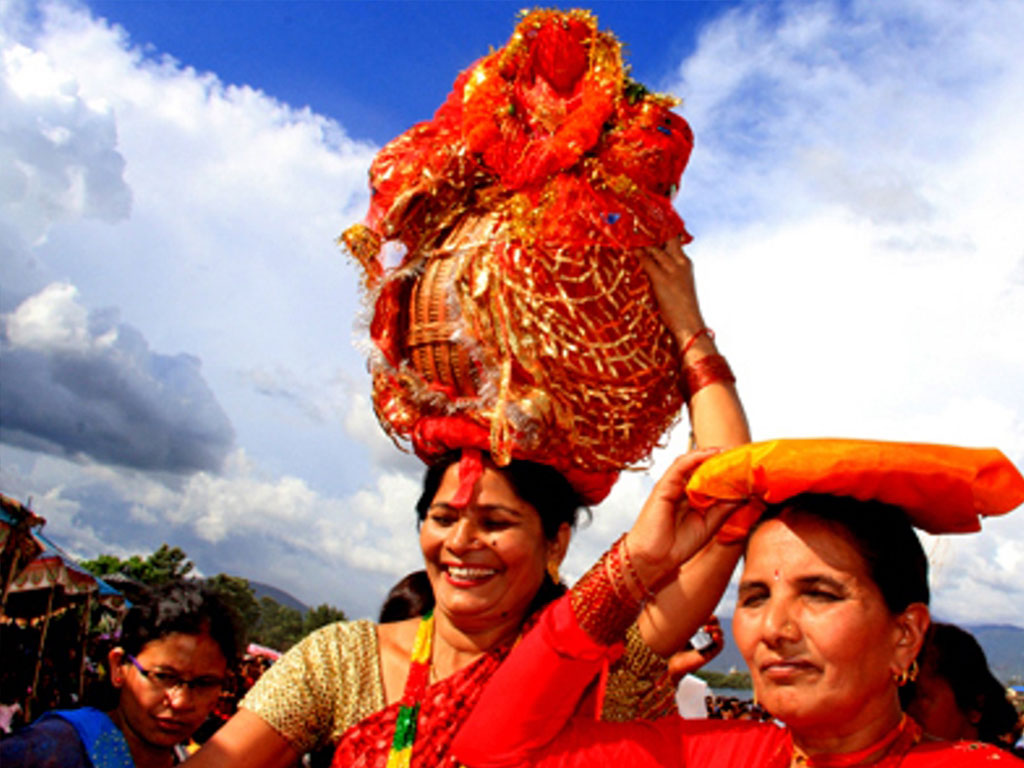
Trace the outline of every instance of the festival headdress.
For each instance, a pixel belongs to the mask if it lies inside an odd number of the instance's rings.
[[[538,10],[525,14],[508,43],[463,71],[432,120],[416,125],[381,149],[370,168],[371,204],[365,221],[346,230],[340,239],[365,270],[364,283],[373,306],[370,334],[374,347],[370,362],[376,416],[394,440],[408,440],[425,461],[453,448],[483,448],[501,466],[514,457],[546,463],[560,470],[590,504],[606,496],[620,470],[644,460],[679,413],[686,398],[677,344],[663,323],[635,249],[688,235],[671,202],[693,145],[688,124],[671,110],[676,100],[651,93],[627,76],[619,42],[587,11]]]
[[[1024,503],[1024,476],[999,450],[930,444],[844,439],[783,439],[744,445],[711,457],[698,468],[687,483],[688,502],[699,511],[719,501],[746,503],[726,521],[718,538],[727,541],[743,538],[766,504],[778,504],[805,492],[851,497],[861,501],[877,501],[904,509],[912,525],[934,534],[978,532],[981,517],[1004,514]]]

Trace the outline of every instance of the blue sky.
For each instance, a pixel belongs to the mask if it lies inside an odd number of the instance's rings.
[[[381,145],[438,107],[459,70],[509,37],[519,5],[514,3],[56,2],[0,4],[0,491],[33,503],[55,541],[78,555],[147,553],[164,541],[184,547],[206,574],[222,570],[279,585],[309,603],[329,601],[357,616],[373,614],[389,585],[418,563],[411,511],[422,468],[386,440],[370,412],[356,269],[334,248],[335,235],[365,213],[367,165]],[[996,446],[1024,467],[1024,229],[1018,207],[1024,196],[1024,66],[1016,51],[1024,32],[1024,5],[1006,1],[776,2],[772,3],[599,3],[590,7],[626,43],[635,77],[680,97],[698,141],[676,204],[697,240],[691,245],[704,312],[737,374],[756,438],[835,435]],[[980,536],[925,540],[933,565],[936,612],[953,621],[1024,621],[1024,529],[1012,517],[988,522]],[[577,575],[634,517],[656,471],[686,443],[681,427],[654,456],[652,472],[628,473],[575,540],[565,570]]]
[[[210,70],[226,82],[255,84],[269,95],[342,121],[351,137],[384,143],[418,120],[428,119],[449,91],[454,74],[507,39],[518,10],[528,6],[515,2],[304,2],[211,2],[147,0],[135,2],[105,1],[88,3],[93,12],[127,28],[136,42],[148,44],[200,70]],[[628,52],[634,75],[643,82],[655,82],[693,48],[699,23],[722,13],[735,2],[602,2],[587,6],[625,42],[657,39],[657,45],[631,45]]]

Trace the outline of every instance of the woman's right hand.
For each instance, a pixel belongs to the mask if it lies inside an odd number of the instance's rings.
[[[706,460],[717,453],[719,449],[700,449],[677,457],[654,487],[633,527],[627,535],[625,544],[638,576],[648,590],[655,590],[676,572],[679,567],[705,546],[731,512],[742,505],[735,503],[719,503],[703,512],[694,511],[687,502],[686,485],[693,472]]]
[[[714,658],[723,650],[725,642],[720,622],[715,616],[711,616],[702,628],[711,637],[711,644],[696,650],[689,642],[686,648],[673,654],[668,660],[668,670],[673,679],[677,681],[683,677],[696,671]]]

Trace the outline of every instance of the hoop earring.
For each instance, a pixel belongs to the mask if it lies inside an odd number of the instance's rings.
[[[555,585],[561,584],[561,580],[559,570],[559,564],[557,560],[552,559],[547,562],[547,567],[546,569],[549,576]]]
[[[903,687],[909,682],[915,682],[919,673],[919,666],[917,661],[915,658],[909,667],[901,671],[898,675],[894,676],[894,681],[898,687]]]

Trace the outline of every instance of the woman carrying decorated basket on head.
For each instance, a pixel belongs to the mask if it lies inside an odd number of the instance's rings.
[[[687,404],[694,441],[699,447],[729,447],[750,439],[732,376],[700,314],[690,264],[681,247],[690,238],[670,203],[693,144],[687,123],[669,109],[675,104],[626,78],[619,43],[586,12],[535,11],[524,16],[508,44],[464,71],[433,120],[416,126],[384,147],[371,166],[371,208],[365,222],[343,233],[344,245],[362,266],[370,305],[374,407],[379,421],[395,440],[407,440],[429,466],[417,512],[433,611],[422,617],[385,624],[359,621],[330,625],[293,648],[256,684],[235,715],[192,760],[201,765],[286,766],[304,753],[336,744],[335,765],[453,765],[450,744],[486,682],[541,606],[563,592],[556,575],[580,507],[602,501],[621,470],[642,462]],[[666,661],[715,608],[717,573],[726,573],[740,556],[737,543],[713,543],[658,594],[630,634],[629,651],[608,678],[603,714],[607,719],[653,716],[672,708],[674,688]],[[710,573],[707,599],[692,596]]]
[[[937,534],[980,530],[979,516],[1005,513],[1024,503],[1024,477],[998,450],[846,440],[781,440],[742,446],[709,458],[691,454],[676,460],[684,475],[659,482],[625,541],[635,567],[618,569],[614,550],[600,560],[564,597],[549,607],[493,677],[452,749],[468,768],[635,766],[657,768],[798,768],[963,768],[1023,764],[1003,750],[985,743],[931,739],[900,707],[899,689],[916,675],[916,660],[929,623],[927,559],[912,525]],[[733,622],[736,644],[749,666],[758,702],[784,726],[746,721],[688,721],[672,715],[653,722],[600,723],[576,704],[591,679],[621,653],[623,632],[641,608],[645,593],[672,574],[724,519],[722,503],[739,501],[762,514],[749,533]]]

